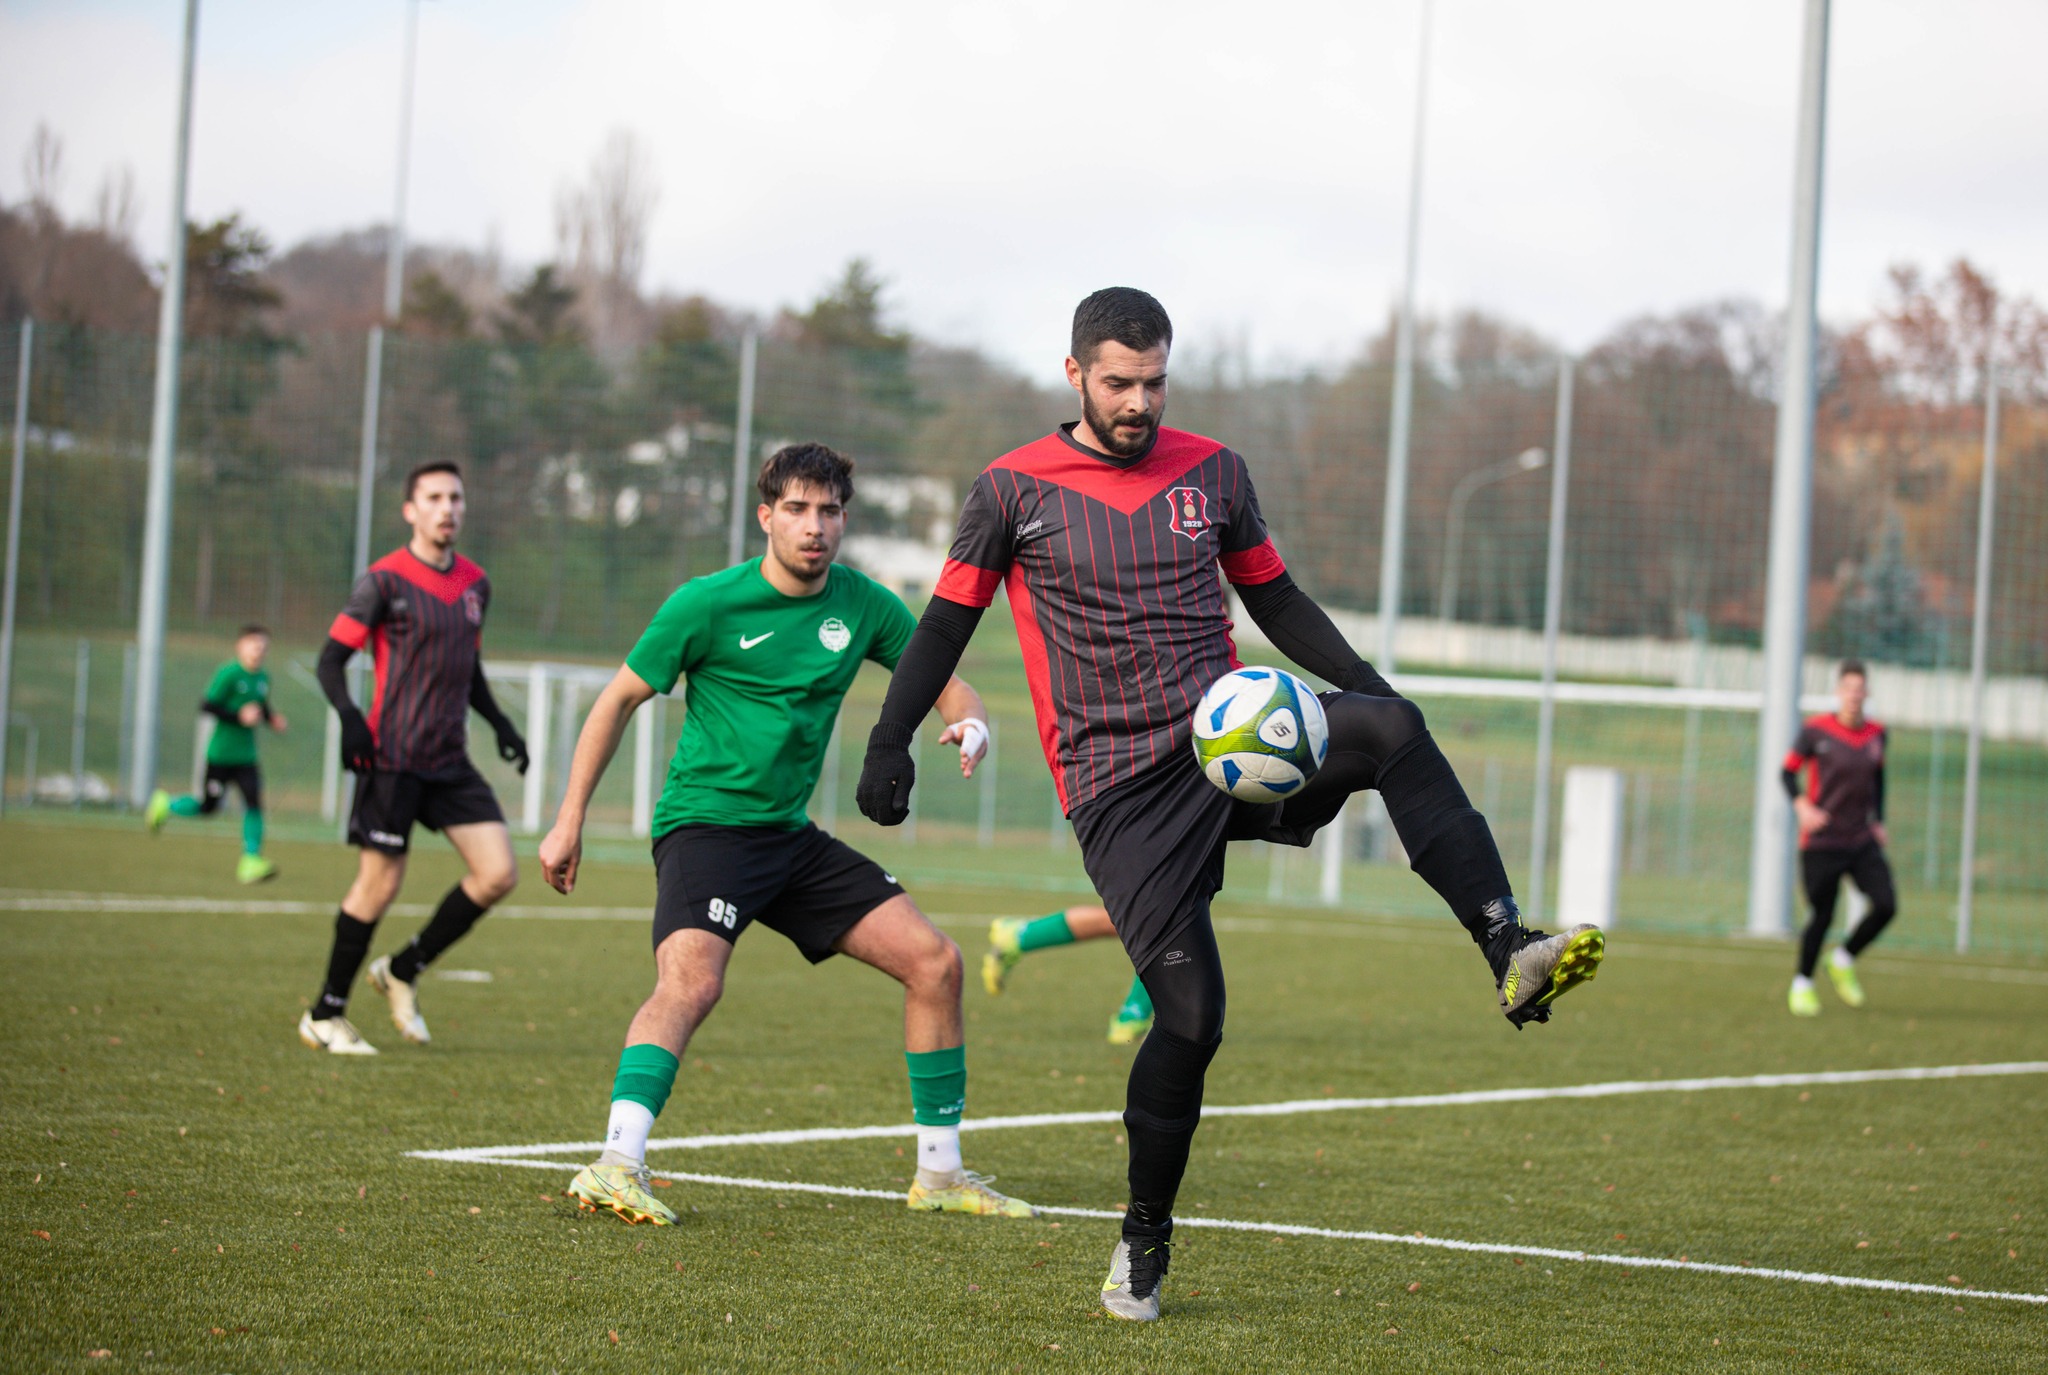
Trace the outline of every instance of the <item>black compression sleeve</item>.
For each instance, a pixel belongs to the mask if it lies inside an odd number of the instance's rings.
[[[208,699],[201,702],[200,707],[201,711],[224,722],[235,722],[238,718],[238,714],[225,706]]]
[[[1297,663],[1345,690],[1392,698],[1397,695],[1376,670],[1351,648],[1323,610],[1286,573],[1270,581],[1236,588],[1252,620],[1274,645]]]
[[[949,682],[984,610],[934,596],[929,602],[917,628],[895,667],[876,728],[891,726],[914,732],[931,710]]]
[[[469,705],[495,729],[502,731],[508,721],[495,699],[489,686],[483,664],[479,658],[475,665],[469,693]]]
[[[1885,797],[1885,766],[1880,762],[1875,771],[1873,780],[1874,794],[1872,820],[1882,823],[1884,819]]]
[[[345,670],[348,660],[355,651],[349,646],[331,637],[324,646],[316,667],[316,676],[325,695],[335,710],[345,716],[359,710],[348,694]]]
[[[1781,780],[1788,797],[1795,801],[1801,796],[1801,787],[1799,779],[1799,770],[1785,769],[1781,771]]]

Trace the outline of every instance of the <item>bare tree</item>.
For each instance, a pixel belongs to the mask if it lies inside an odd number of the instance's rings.
[[[59,208],[64,177],[64,153],[62,139],[54,133],[46,123],[38,122],[23,158],[23,175],[29,203],[40,216],[53,223],[61,219]]]
[[[140,217],[141,206],[132,167],[124,163],[119,169],[110,169],[103,179],[95,197],[95,228],[108,238],[119,243],[131,243]]]
[[[615,129],[597,152],[581,182],[561,184],[554,201],[557,256],[568,278],[580,288],[590,336],[602,352],[618,355],[642,344],[651,328],[651,315],[637,293],[644,266],[651,221],[659,193],[648,154],[636,136],[626,129]]]

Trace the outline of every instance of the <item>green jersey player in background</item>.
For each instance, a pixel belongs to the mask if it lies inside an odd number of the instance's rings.
[[[918,1143],[918,1169],[906,1202],[913,1209],[1029,1218],[1036,1210],[963,1169],[958,1138],[966,1084],[960,951],[877,864],[810,823],[805,813],[842,700],[865,658],[893,669],[916,624],[894,593],[835,561],[853,491],[851,462],[822,444],[804,443],[779,450],[761,469],[757,518],[768,539],[769,553],[677,588],[662,607],[585,719],[558,817],[538,851],[547,883],[565,895],[575,886],[587,805],[635,709],[687,676],[687,719],[654,816],[656,986],[629,1026],[616,1074],[603,1153],[568,1185],[584,1210],[607,1209],[629,1222],[672,1223],[676,1215],[652,1195],[645,1156],[652,1126],[671,1093],[683,1050],[721,996],[734,942],[754,922],[785,935],[813,963],[845,953],[903,984],[905,1050]],[[939,741],[959,744],[964,776],[987,750],[986,715],[979,695],[956,675],[936,701],[947,726]]]
[[[207,745],[203,788],[200,794],[173,796],[161,789],[153,793],[145,809],[145,820],[151,833],[160,832],[169,817],[211,816],[220,808],[231,784],[240,791],[244,806],[242,825],[243,850],[235,876],[245,885],[275,878],[278,867],[261,853],[265,830],[256,731],[261,724],[280,734],[288,728],[285,717],[270,706],[270,680],[264,665],[270,643],[269,631],[261,625],[248,624],[238,632],[233,657],[216,669],[199,707],[216,721]]]
[[[983,986],[992,997],[1003,993],[1010,975],[1026,954],[1039,950],[1116,936],[1108,910],[1098,904],[1081,904],[1038,918],[996,918],[991,924],[988,937],[991,948],[984,955],[982,966]],[[1107,1040],[1116,1045],[1132,1044],[1143,1038],[1150,1029],[1154,1016],[1153,1004],[1142,980],[1134,976],[1126,996],[1111,1019]]]

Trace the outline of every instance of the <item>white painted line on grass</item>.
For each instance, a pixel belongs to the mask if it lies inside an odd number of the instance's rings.
[[[1504,1243],[1472,1242],[1453,1238],[1195,1216],[1175,1218],[1177,1227],[1403,1245],[1468,1253],[1540,1258],[1564,1262],[1612,1265],[1631,1269],[1660,1269],[1888,1292],[2009,1301],[2048,1306],[2048,1294],[1998,1291],[1777,1268],[1697,1262],[1681,1258],[1633,1256]],[[651,1169],[653,1175],[672,1180],[718,1186],[878,1200],[902,1206],[903,1193],[895,1191]],[[463,1157],[459,1163],[534,1168],[576,1172],[581,1165],[533,1158],[474,1155]],[[1039,1207],[1040,1214],[1118,1221],[1124,1216],[1117,1211],[1053,1205]],[[411,1152],[418,1158],[449,1159],[452,1152]]]
[[[1344,1111],[1456,1106],[1739,1089],[1758,1089],[2048,1074],[2048,1060],[1989,1064],[1652,1080],[1613,1081],[1578,1085],[1480,1090],[1408,1096],[1303,1099],[1257,1104],[1203,1106],[1203,1117],[1261,1117]],[[767,1146],[914,1136],[917,1128],[910,1124],[879,1124],[856,1127],[828,1127],[653,1139],[648,1144],[649,1150],[704,1149],[741,1146]],[[1113,1123],[1122,1121],[1121,1111],[1105,1110],[962,1119],[961,1131]],[[603,1150],[603,1142],[557,1142],[413,1152],[419,1158],[454,1161]]]

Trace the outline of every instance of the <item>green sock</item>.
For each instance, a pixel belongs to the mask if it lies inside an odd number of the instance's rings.
[[[199,800],[189,795],[183,795],[173,798],[169,803],[169,809],[172,814],[182,817],[195,817],[201,815],[201,810]]]
[[[1028,952],[1037,949],[1073,943],[1075,938],[1070,929],[1064,912],[1058,912],[1028,921],[1018,933],[1018,943],[1020,951]]]
[[[912,1097],[914,1122],[921,1127],[956,1127],[964,1110],[964,1097],[967,1076],[963,1045],[933,1051],[905,1053]]]
[[[621,1052],[612,1097],[614,1101],[628,1100],[641,1104],[658,1117],[670,1095],[679,1066],[678,1058],[661,1046],[650,1044],[627,1045]]]
[[[252,856],[260,855],[264,837],[265,826],[263,813],[259,810],[246,810],[242,820],[242,835],[245,854]]]
[[[1131,986],[1117,1016],[1121,1022],[1150,1021],[1154,1015],[1153,1005],[1148,992],[1141,979],[1134,975]]]

